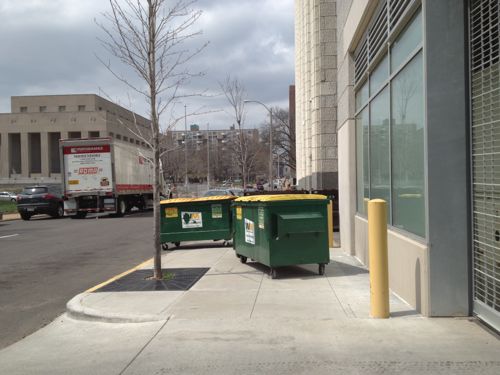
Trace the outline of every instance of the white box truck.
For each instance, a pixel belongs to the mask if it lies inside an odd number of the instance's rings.
[[[144,157],[151,157],[151,151],[138,145],[111,138],[90,138],[86,139],[60,139],[60,146],[62,179],[64,198],[64,208],[65,214],[74,218],[84,218],[89,212],[96,213],[104,212],[121,216],[135,207],[141,210],[153,204],[153,189],[154,177],[153,166]]]

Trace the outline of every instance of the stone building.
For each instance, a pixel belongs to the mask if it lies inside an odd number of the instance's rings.
[[[0,113],[0,184],[55,183],[60,182],[60,168],[59,139],[71,138],[104,137],[109,136],[139,145],[144,143],[128,129],[135,129],[134,120],[146,135],[150,121],[138,115],[97,95],[89,94],[77,95],[15,96],[11,98],[11,113]]]
[[[337,69],[336,56],[337,52],[335,18],[336,0],[296,0],[295,5],[296,10],[295,21],[296,76],[295,81],[296,119],[296,145],[297,161],[296,174],[299,187],[307,189],[326,189],[337,188],[338,172],[337,140],[336,125],[336,83]]]

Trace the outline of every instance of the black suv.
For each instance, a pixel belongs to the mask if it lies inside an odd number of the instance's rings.
[[[59,185],[38,185],[36,186],[30,186],[24,187],[23,191],[17,196],[17,208],[23,220],[29,220],[33,215],[40,214],[48,214],[54,218],[58,218],[64,216],[64,209],[61,188]]]

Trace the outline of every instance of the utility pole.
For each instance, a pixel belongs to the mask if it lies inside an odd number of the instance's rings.
[[[257,103],[263,106],[269,113],[270,118],[270,122],[269,147],[269,177],[268,175],[269,183],[269,190],[274,190],[273,175],[273,133],[272,135],[273,127],[273,119],[272,108],[270,108],[263,103],[259,101],[253,100],[244,100],[244,103],[251,103],[249,102]]]
[[[187,136],[188,138],[187,129],[187,107],[188,106],[184,105],[185,113],[184,120],[185,118],[185,134],[184,138],[185,148],[185,185],[186,189],[188,185],[188,169],[187,162],[188,158],[187,145]]]
[[[273,146],[273,137],[272,133],[273,129],[273,119],[272,108],[269,108],[270,122],[270,131],[269,140],[270,144],[269,157],[269,182],[270,190],[274,190],[273,171],[273,152],[272,154]]]
[[[210,126],[208,122],[207,124],[207,190],[211,189],[210,188]]]

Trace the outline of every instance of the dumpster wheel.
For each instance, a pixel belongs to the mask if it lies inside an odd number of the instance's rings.
[[[325,271],[325,264],[319,264],[318,271],[319,275],[324,275]]]
[[[272,279],[276,279],[277,277],[277,272],[276,268],[272,268],[271,266],[270,271],[271,280]]]
[[[177,249],[180,245],[181,243],[179,240],[178,242],[174,242],[174,244],[176,247]]]
[[[162,245],[161,243],[162,250],[166,251],[167,249],[168,251],[168,247],[169,248],[167,243],[163,243]]]
[[[239,258],[240,258],[240,262],[244,264],[247,262],[247,257],[245,256],[240,255]]]

